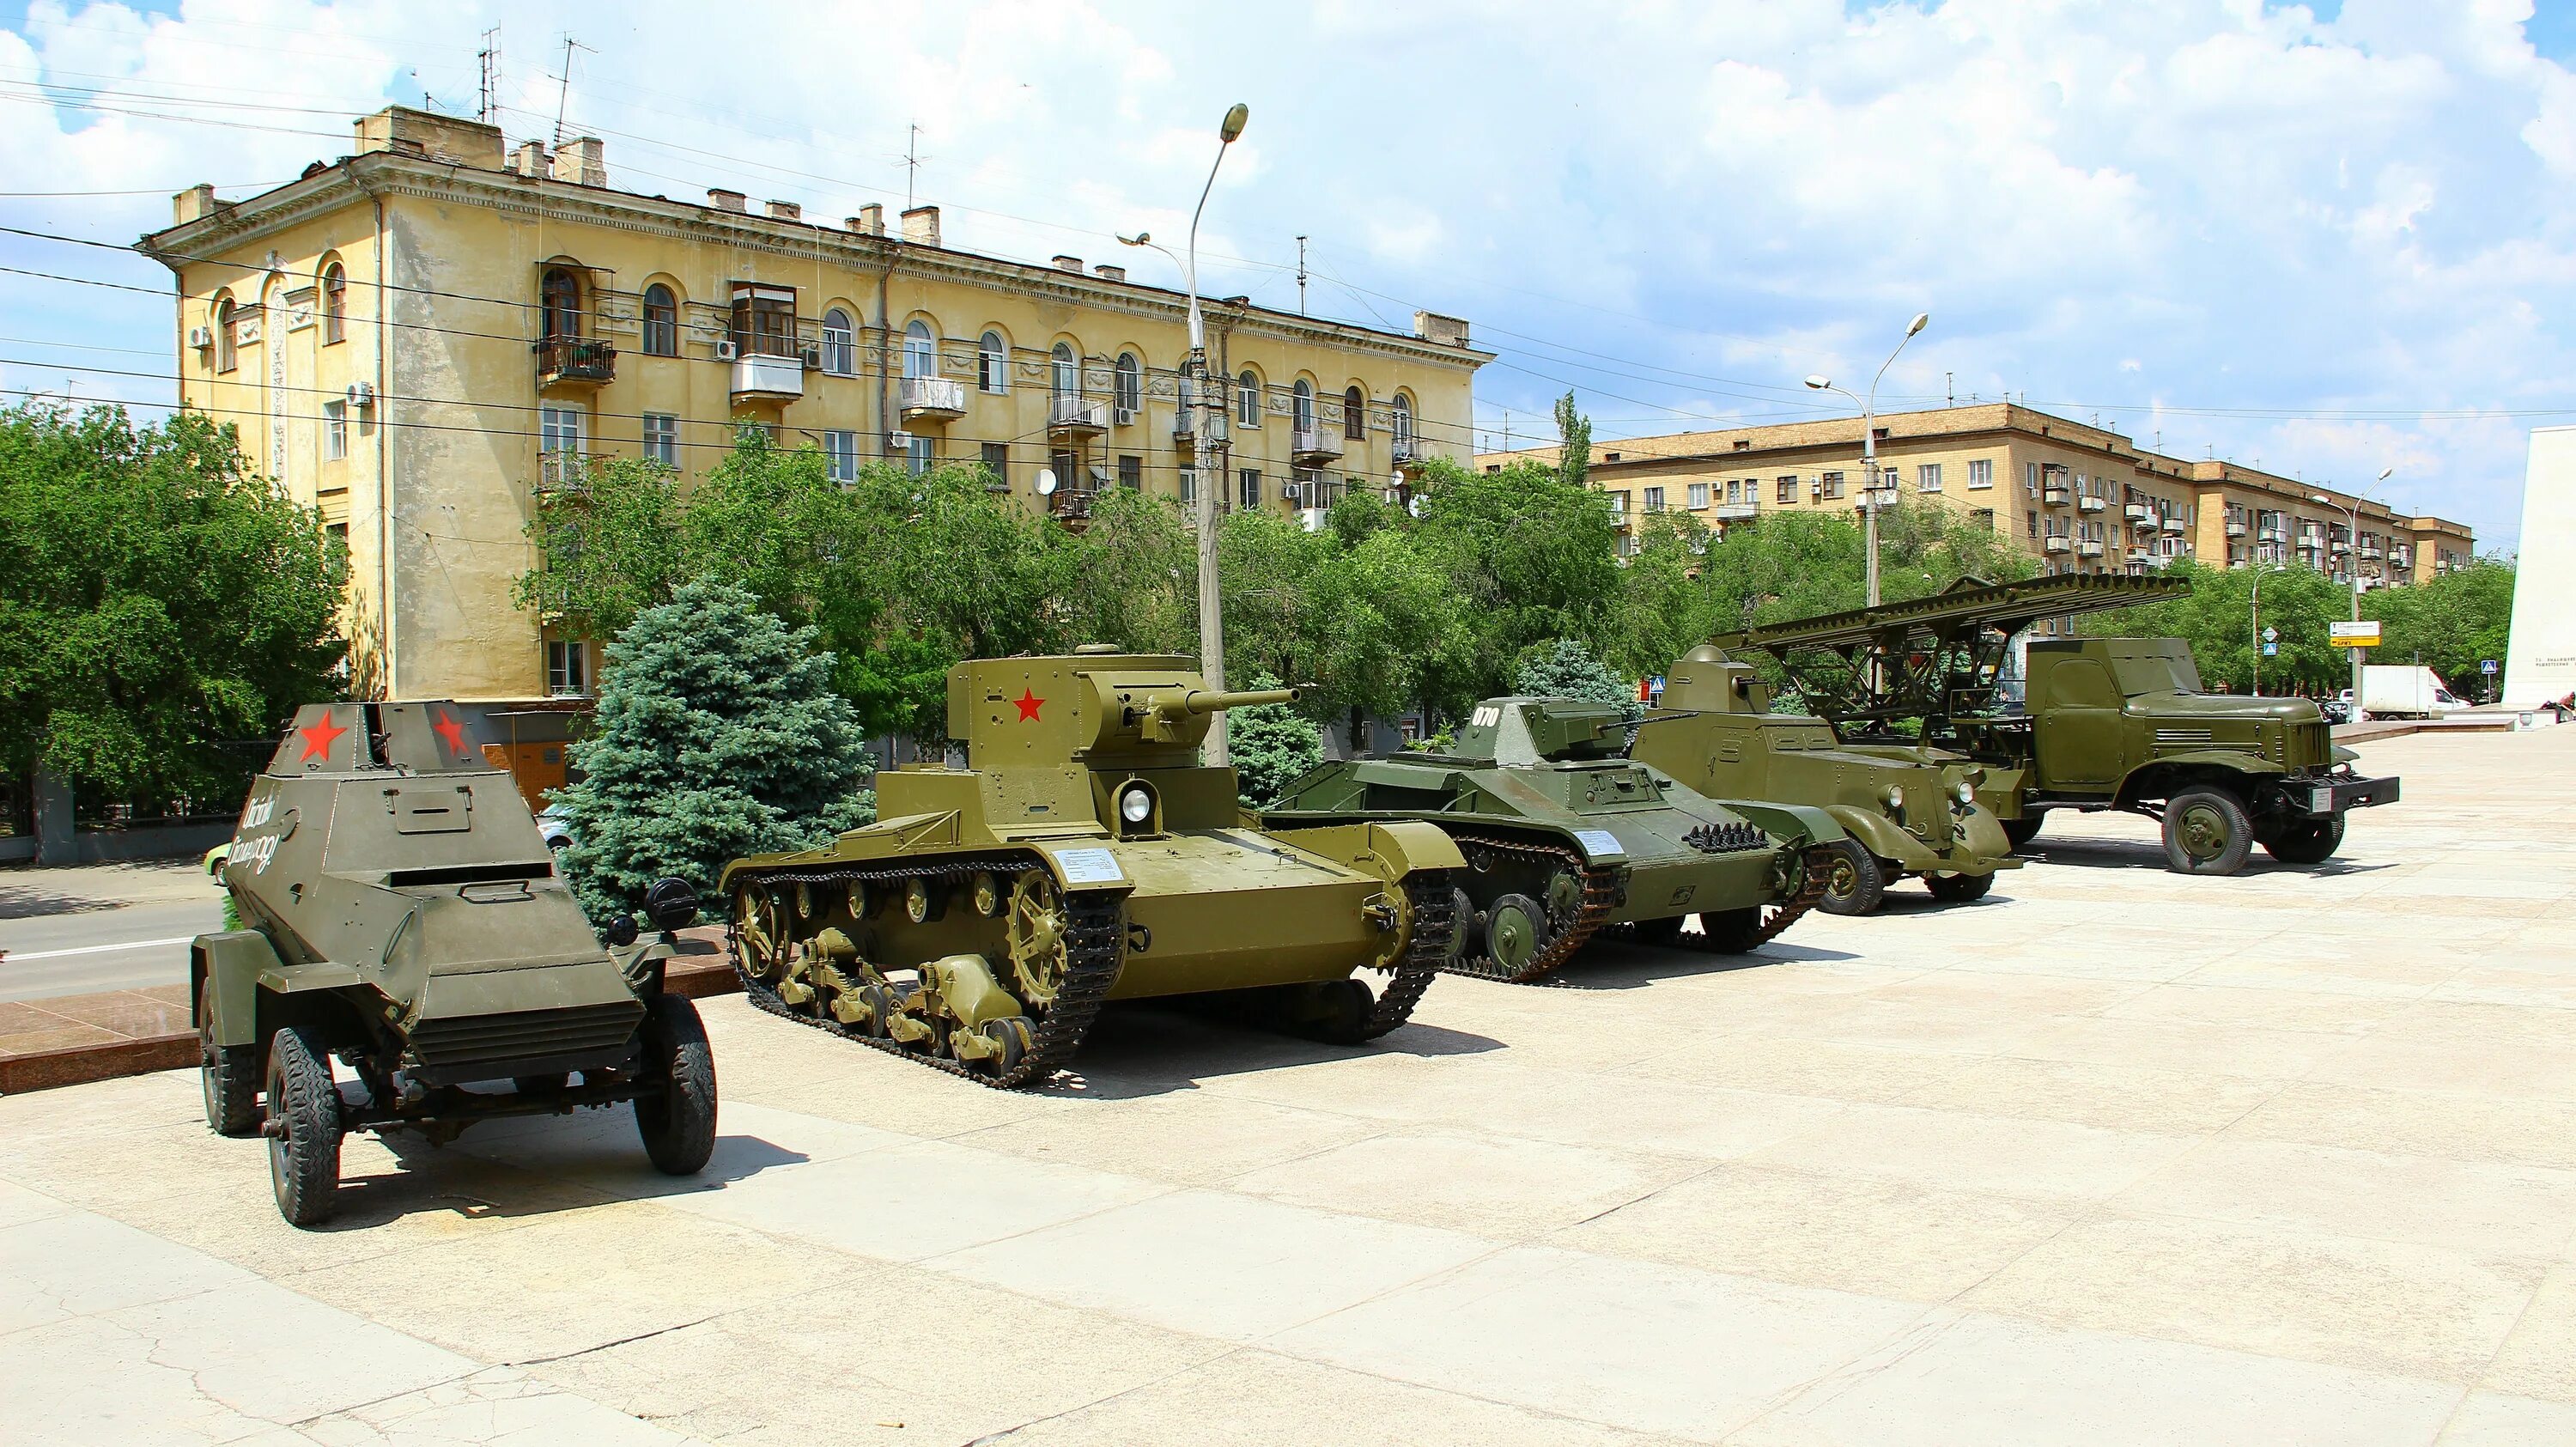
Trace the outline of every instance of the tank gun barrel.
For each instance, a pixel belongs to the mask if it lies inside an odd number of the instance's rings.
[[[1270,704],[1295,702],[1300,696],[1300,691],[1294,687],[1264,690],[1169,690],[1157,694],[1151,704],[1155,711],[1169,715],[1178,714],[1203,715],[1222,710]]]

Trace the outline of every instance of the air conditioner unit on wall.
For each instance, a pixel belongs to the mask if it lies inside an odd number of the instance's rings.
[[[214,343],[214,336],[211,328],[204,326],[197,326],[189,329],[187,336],[188,346],[194,349],[203,350],[210,349]]]
[[[373,383],[362,381],[350,385],[344,393],[346,405],[352,410],[362,410],[374,407],[376,395]]]
[[[1115,410],[1115,421],[1118,426],[1132,425],[1137,419],[1137,410],[1124,407],[1120,407]]]
[[[822,351],[818,348],[804,348],[801,353],[802,366],[809,371],[819,371],[822,367]]]
[[[721,362],[730,362],[736,359],[737,347],[733,341],[727,339],[715,341],[713,351],[714,359]]]

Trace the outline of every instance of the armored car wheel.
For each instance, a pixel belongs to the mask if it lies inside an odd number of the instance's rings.
[[[650,997],[640,1033],[646,1091],[634,1097],[632,1105],[642,1143],[654,1166],[667,1175],[689,1175],[703,1168],[712,1154],[717,1122],[717,1088],[711,1050],[701,1020],[691,1000],[666,994]]]
[[[2338,815],[2323,819],[2300,820],[2277,827],[2260,840],[2265,850],[2280,862],[2297,865],[2312,865],[2324,862],[2339,850],[2345,831],[2345,817]]]
[[[1935,899],[1948,903],[1963,903],[1980,899],[1988,893],[1994,883],[1994,876],[1990,873],[1981,875],[1963,874],[1936,874],[1926,876],[1926,884]]]
[[[1855,841],[1846,839],[1835,844],[1835,854],[1819,906],[1831,914],[1858,916],[1874,913],[1882,904],[1888,876],[1885,867],[1868,849]]]
[[[2199,786],[2179,791],[2165,806],[2163,821],[2163,843],[2170,867],[2177,872],[2205,875],[2231,875],[2241,870],[2249,858],[2253,842],[2253,826],[2243,803],[2231,792],[2217,787]]]
[[[2010,845],[2017,851],[2040,833],[2045,815],[2035,813],[2018,818],[1998,820]]]
[[[300,1028],[279,1029],[271,1043],[267,1078],[267,1118],[262,1132],[267,1135],[273,1190],[280,1213],[292,1225],[307,1227],[320,1224],[335,1213],[342,1133],[341,1104],[325,1048]]]
[[[202,1086],[208,1128],[222,1136],[239,1138],[258,1135],[261,1121],[257,1052],[253,1046],[220,1046],[213,1038],[213,982],[211,974],[199,989],[198,1010]]]

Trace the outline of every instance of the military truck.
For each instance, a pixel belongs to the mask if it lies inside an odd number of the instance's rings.
[[[1970,902],[1987,894],[1998,870],[2020,867],[1999,820],[1974,794],[1985,768],[1917,746],[1845,744],[1821,716],[1772,712],[1773,691],[1750,664],[1731,661],[1712,645],[1693,648],[1669,670],[1659,713],[1637,729],[1628,755],[1667,772],[1702,793],[1824,808],[1845,834],[1827,875],[1820,906],[1829,912],[1861,916],[1877,910],[1890,883],[1920,876],[1936,900]]]
[[[1262,817],[1275,830],[1378,821],[1419,821],[1446,831],[1466,857],[1452,906],[1460,925],[1444,967],[1454,972],[1521,983],[1539,980],[1569,960],[1598,930],[1621,925],[1646,942],[1742,954],[1778,935],[1815,903],[1842,831],[1820,810],[1704,797],[1652,766],[1624,757],[1630,724],[1617,706],[1566,698],[1506,697],[1479,703],[1448,749],[1325,763],[1290,785]],[[1684,923],[1696,915],[1702,930],[1686,937]]]
[[[1438,828],[1404,821],[1266,831],[1239,809],[1235,770],[1202,763],[1200,748],[1217,710],[1295,699],[1295,690],[1211,691],[1185,658],[1084,649],[1073,655],[966,661],[948,673],[948,732],[966,747],[966,767],[918,764],[878,775],[879,821],[815,850],[737,859],[721,875],[736,963],[752,1002],[774,1013],[994,1088],[1041,1084],[1070,1062],[1104,1001],[1219,994],[1238,1015],[1327,1042],[1354,1044],[1389,1033],[1406,1020],[1450,947],[1452,878],[1464,860]],[[1382,992],[1353,976],[1364,969],[1387,974]]]
[[[1847,741],[1929,745],[1985,767],[1977,792],[2018,848],[2031,840],[2050,810],[2125,810],[2160,820],[2167,863],[2181,873],[2227,875],[2242,869],[2256,843],[2285,864],[2319,864],[2339,849],[2350,809],[2396,802],[2399,780],[2359,776],[2313,702],[2205,693],[2187,645],[2174,638],[2046,637],[2026,640],[2018,676],[2012,666],[2015,639],[2036,622],[2174,597],[2187,589],[2179,579],[2073,574],[1997,586],[1970,579],[1927,598],[1752,629],[1715,640],[1721,649],[1768,651]]]
[[[511,777],[486,762],[452,703],[423,702],[305,705],[249,793],[234,839],[217,869],[241,926],[197,936],[191,944],[191,988],[208,1126],[224,1136],[266,1136],[276,1204],[290,1223],[310,1227],[333,1214],[345,1133],[412,1130],[441,1145],[478,1120],[629,1103],[652,1164],[676,1176],[701,1170],[712,1151],[718,1102],[711,1051],[693,1004],[663,990],[673,934],[697,915],[695,894],[680,880],[659,881],[643,903],[655,940],[629,915],[595,934],[561,878]],[[353,1070],[360,1091],[352,1097],[335,1075],[334,1060]]]

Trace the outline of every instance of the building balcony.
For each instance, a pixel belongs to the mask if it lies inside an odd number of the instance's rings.
[[[2042,539],[2043,553],[2058,555],[2070,553],[2073,548],[2073,541],[2066,536],[2052,535]]]
[[[903,423],[928,422],[941,423],[961,417],[966,409],[966,388],[962,382],[937,377],[904,377],[899,380],[899,407]]]
[[[734,401],[755,400],[792,401],[803,397],[805,368],[801,356],[746,353],[737,356],[731,364],[731,394]]]
[[[2376,561],[2383,557],[2383,551],[2378,545],[2364,544],[2358,550],[2360,558]]]
[[[1760,508],[1757,502],[1744,501],[1740,502],[1717,502],[1708,511],[1712,521],[1725,523],[1754,521],[1758,519]]]
[[[537,386],[542,389],[565,385],[596,387],[614,381],[616,352],[613,346],[601,340],[567,337],[551,337],[531,343],[536,359]]]
[[[2062,486],[2049,486],[2043,488],[2041,495],[2043,505],[2051,507],[2065,507],[2071,502],[2071,490]]]
[[[2248,531],[2247,524],[2241,521],[2231,519],[2225,523],[2225,536],[2230,539],[2236,539],[2244,537]]]
[[[1105,434],[1109,427],[1109,407],[1105,401],[1095,401],[1077,396],[1058,394],[1050,398],[1048,431],[1052,440],[1079,440],[1095,438]]]
[[[2076,551],[2079,556],[2089,558],[2099,558],[2105,555],[2105,545],[2101,540],[2085,539],[2077,542]]]
[[[2154,516],[2151,508],[2147,503],[2131,502],[2124,505],[2124,515],[2127,521],[2152,528],[2154,524]]]
[[[2085,513],[2102,513],[2108,508],[2107,499],[2089,494],[2078,496],[2076,500],[2079,511]]]
[[[544,453],[539,458],[539,470],[534,490],[541,495],[573,493],[583,488],[592,469],[610,460],[610,454],[553,451]]]
[[[1400,467],[1416,464],[1425,460],[1428,455],[1419,437],[1407,434],[1397,434],[1390,439],[1389,450],[1391,463]]]
[[[1325,466],[1339,462],[1343,455],[1344,446],[1342,438],[1337,430],[1317,426],[1292,428],[1291,437],[1291,459],[1298,466]]]

